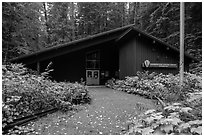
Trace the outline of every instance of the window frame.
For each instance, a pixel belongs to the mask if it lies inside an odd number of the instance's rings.
[[[85,65],[86,69],[100,69],[100,50],[93,50],[86,53],[86,61],[84,62],[86,62]],[[87,57],[87,56],[91,54],[95,54],[96,52],[96,59],[91,59],[93,58],[89,59]],[[91,62],[95,65],[92,66],[90,66],[92,65],[88,66],[88,62]],[[98,62],[98,66],[97,64]]]

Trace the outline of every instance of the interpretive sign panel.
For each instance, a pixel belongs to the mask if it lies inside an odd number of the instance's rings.
[[[148,68],[176,68],[179,66],[176,64],[162,63],[152,63],[148,60],[145,60],[143,64],[142,65],[143,67]]]

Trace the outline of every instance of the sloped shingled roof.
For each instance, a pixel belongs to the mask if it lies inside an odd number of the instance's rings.
[[[134,31],[143,35],[153,40],[154,41],[158,42],[167,47],[177,52],[179,52],[180,51],[176,48],[164,42],[157,38],[142,31],[134,27],[134,24],[130,24],[132,25],[129,25],[119,28],[104,32],[91,36],[89,36],[85,38],[62,44],[49,48],[33,53],[26,55],[21,56],[10,60],[12,62],[20,62],[26,59],[36,57],[34,58],[38,58],[38,60],[41,60],[40,55],[46,55],[46,53],[52,52],[56,51],[59,52],[58,55],[59,55],[65,54],[69,52],[64,52],[61,54],[58,49],[67,50],[71,49],[72,48],[72,50],[70,50],[70,52],[82,49],[83,47],[82,45],[80,49],[78,46],[79,45],[84,42],[90,42],[90,44],[93,39],[100,40],[102,39],[113,40],[118,41],[122,39],[129,33],[132,31]],[[186,53],[185,52],[185,57],[195,61],[199,61],[198,60]],[[105,40],[103,41],[100,42],[106,42]],[[77,49],[75,50],[73,50],[73,48]],[[48,57],[52,57],[52,55]],[[93,43],[92,46],[94,45]],[[54,58],[54,53],[53,56]],[[85,46],[84,48],[86,48]],[[74,47],[73,46],[74,44]]]

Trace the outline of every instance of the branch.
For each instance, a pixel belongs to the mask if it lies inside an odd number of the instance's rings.
[[[166,105],[159,97],[154,96],[160,103],[162,105],[163,109]]]

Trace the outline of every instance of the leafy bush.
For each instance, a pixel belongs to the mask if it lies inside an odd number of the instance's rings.
[[[136,76],[130,77],[126,77],[125,80],[118,80],[112,79],[108,81],[106,85],[109,87],[129,93],[133,94],[137,94],[150,97],[150,98],[157,97],[161,99],[165,102],[164,108],[160,110],[149,110],[139,116],[134,117],[133,120],[128,122],[131,126],[126,134],[134,134],[138,135],[153,134],[187,134],[194,135],[198,134],[198,135],[202,134],[202,81],[201,76],[189,73],[184,73],[184,84],[181,91],[179,85],[179,75],[167,74],[169,75],[151,73],[151,74],[138,72]]]
[[[193,108],[185,106],[179,103],[174,103],[174,104],[166,106],[163,110],[164,111],[149,110],[147,111],[143,114],[139,116],[139,120],[135,118],[133,121],[130,121],[133,126],[131,127],[130,128],[126,134],[146,135],[153,134],[165,134],[178,135],[182,134],[193,135],[201,135],[202,133],[202,117],[201,119],[195,115],[194,116],[193,110],[194,112]]]
[[[53,108],[58,108],[63,111],[67,111],[67,110],[71,109],[72,104],[88,102],[90,101],[90,97],[87,89],[83,86],[77,83],[71,84],[73,83],[68,83],[62,82],[58,83],[50,80],[46,77],[47,73],[43,73],[42,75],[35,75],[30,73],[30,71],[21,64],[11,64],[9,65],[3,65],[2,68],[2,121],[3,127],[12,122],[16,119],[30,115]]]
[[[134,94],[138,94],[150,97],[157,97],[167,102],[174,102],[184,100],[189,96],[189,93],[200,92],[201,92],[202,88],[202,81],[201,77],[194,74],[186,73],[184,75],[184,84],[182,90],[180,90],[179,83],[179,75],[168,74],[168,75],[152,73],[148,75],[148,72],[138,72],[136,76],[128,77],[125,78],[125,80],[118,80],[112,79],[110,80],[105,84],[109,87],[129,93]]]

